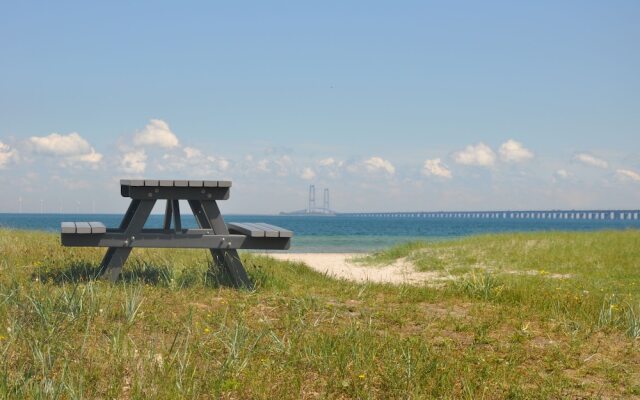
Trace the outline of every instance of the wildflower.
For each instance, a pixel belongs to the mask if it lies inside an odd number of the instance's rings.
[[[367,376],[364,374],[365,373],[361,374],[358,376],[360,379],[363,379]]]
[[[209,333],[210,331],[210,330],[207,326],[204,330],[205,333]]]

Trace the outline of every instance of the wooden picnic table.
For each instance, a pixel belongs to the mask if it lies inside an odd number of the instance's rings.
[[[109,247],[102,261],[100,271],[101,276],[115,282],[133,248],[201,248],[210,250],[214,262],[219,268],[221,282],[237,287],[252,288],[253,286],[238,255],[237,249],[285,250],[289,248],[292,235],[292,231],[263,223],[225,223],[217,204],[217,200],[228,200],[230,192],[231,181],[191,180],[142,180],[128,179],[120,181],[122,196],[131,198],[131,202],[118,228],[107,228],[102,222],[62,222],[61,227],[61,240],[63,246]],[[154,229],[144,228],[153,208],[158,200],[166,200],[163,228]],[[186,200],[199,226],[197,229],[182,229],[179,200]]]

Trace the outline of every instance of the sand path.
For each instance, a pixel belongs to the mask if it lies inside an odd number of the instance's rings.
[[[268,255],[276,259],[297,262],[302,262],[318,272],[325,273],[329,276],[340,279],[345,279],[358,282],[370,282],[403,284],[428,284],[435,285],[451,278],[438,272],[424,272],[416,271],[413,265],[404,259],[398,260],[392,264],[386,265],[367,265],[353,262],[353,258],[363,254],[333,253],[274,253]]]

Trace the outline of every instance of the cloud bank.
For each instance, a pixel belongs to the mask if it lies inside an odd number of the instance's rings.
[[[173,148],[178,146],[179,142],[177,136],[170,130],[169,126],[165,121],[158,119],[151,119],[149,123],[140,131],[135,134],[133,140],[134,145],[139,146],[155,146],[163,148]]]
[[[436,176],[448,179],[452,179],[452,174],[450,170],[443,164],[440,158],[435,158],[437,159],[426,160],[423,166],[421,173],[425,176]]]
[[[102,160],[103,156],[99,153],[90,145],[88,141],[82,138],[78,133],[74,132],[67,135],[63,135],[56,133],[51,133],[50,135],[41,137],[35,136],[28,139],[28,144],[33,153],[63,158],[65,161],[70,163],[79,162],[97,165]]]
[[[475,166],[490,167],[494,165],[496,160],[496,155],[490,147],[481,142],[475,145],[469,145],[464,150],[454,153],[453,158],[455,162],[462,165]]]
[[[608,168],[608,162],[606,161],[591,155],[587,153],[579,153],[574,156],[574,160],[586,165],[604,169]]]
[[[529,160],[533,158],[534,156],[533,152],[525,148],[521,143],[511,139],[501,145],[499,149],[500,159],[505,162],[516,163],[524,162]]]

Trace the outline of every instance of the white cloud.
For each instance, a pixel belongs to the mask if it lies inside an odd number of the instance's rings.
[[[468,145],[465,149],[454,154],[453,156],[456,163],[466,165],[471,165],[487,167],[493,166],[495,162],[496,156],[492,149],[483,143],[479,143],[476,145]]]
[[[554,175],[559,178],[564,179],[568,179],[572,174],[566,170],[564,169],[560,169],[556,171]]]
[[[230,163],[227,159],[211,156],[207,156],[198,149],[187,147],[183,147],[181,152],[175,152],[162,155],[162,162],[157,164],[156,168],[160,171],[182,171],[187,170],[191,174],[196,174],[200,177],[217,177],[229,168]]]
[[[215,158],[215,162],[217,165],[218,169],[222,170],[220,171],[227,171],[230,165],[230,161],[226,159],[222,158]]]
[[[92,147],[89,153],[77,156],[71,157],[70,160],[84,162],[92,164],[99,164],[103,157],[103,155],[99,153],[97,153]]]
[[[422,170],[422,174],[426,176],[437,176],[449,179],[452,178],[452,174],[450,170],[442,162],[440,158],[435,158],[437,159],[426,160]]]
[[[311,180],[315,178],[316,174],[311,168],[307,167],[303,169],[301,174],[301,178],[305,180]]]
[[[574,160],[578,161],[584,164],[591,166],[605,169],[608,168],[608,162],[604,160],[598,158],[587,153],[579,153],[574,156]]]
[[[8,164],[12,161],[16,161],[18,157],[18,153],[17,150],[13,149],[8,145],[0,141],[0,169],[4,168]]]
[[[178,139],[174,133],[170,130],[169,126],[165,121],[157,119],[151,119],[142,131],[135,133],[133,141],[136,146],[143,146],[147,145],[152,146],[156,146],[164,148],[170,148],[177,147],[179,143]]]
[[[318,162],[319,165],[325,167],[330,166],[336,164],[336,160],[333,158],[329,157],[321,160]]]
[[[28,142],[35,153],[58,156],[76,156],[90,153],[92,149],[88,142],[77,133],[74,132],[67,135],[61,135],[56,133],[52,133],[48,136],[38,137],[36,136],[29,138]]]
[[[616,172],[616,176],[620,179],[624,180],[629,179],[635,181],[640,182],[640,173],[637,172],[632,170],[622,169],[618,169]]]
[[[144,172],[146,168],[146,164],[147,156],[144,150],[140,150],[138,151],[134,151],[123,154],[120,164],[122,170],[127,173],[139,174]]]
[[[266,159],[261,159],[263,160],[258,161],[256,169],[261,172],[270,172],[270,168],[269,167],[270,161]]]
[[[502,161],[509,162],[513,162],[517,163],[526,161],[534,157],[534,153],[525,148],[521,143],[511,139],[501,145],[499,149],[499,153]]]
[[[260,172],[267,173],[275,173],[276,175],[281,177],[288,176],[292,169],[294,163],[291,157],[287,155],[285,155],[275,158],[266,158],[259,161],[255,164],[255,169]]]
[[[191,159],[198,158],[202,157],[202,152],[198,149],[190,147],[185,147],[184,146],[183,151],[188,159]]]
[[[63,157],[65,161],[70,163],[79,162],[87,163],[97,165],[102,160],[103,156],[99,153],[83,138],[77,133],[74,132],[67,135],[62,135],[55,133],[45,136],[39,137],[35,136],[28,139],[28,145],[34,153],[59,157]]]
[[[369,172],[383,171],[391,175],[395,173],[395,167],[387,160],[374,156],[364,161],[364,165]]]

